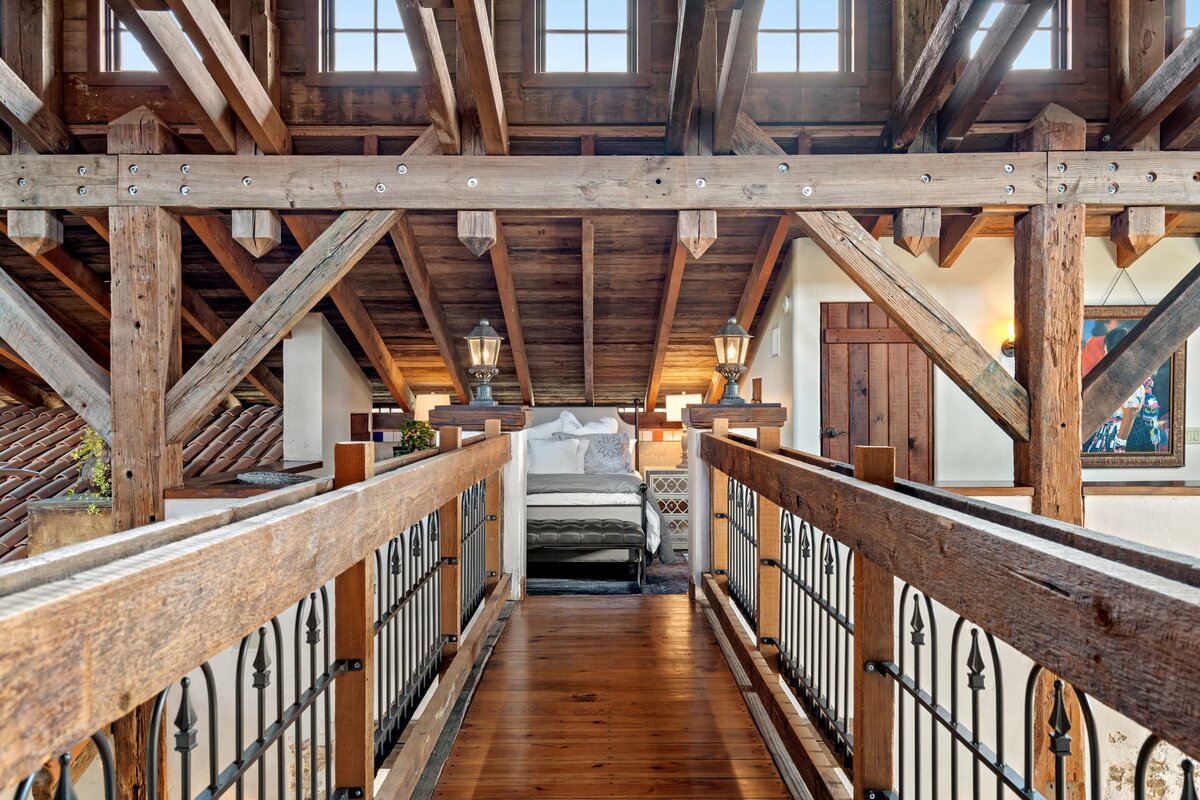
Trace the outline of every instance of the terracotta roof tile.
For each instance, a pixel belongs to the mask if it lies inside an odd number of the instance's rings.
[[[86,423],[70,408],[49,409],[16,404],[0,406],[0,462],[38,472],[36,477],[0,479],[0,563],[26,556],[28,531],[26,505],[28,501],[64,495],[78,482],[77,466],[69,456],[81,444]],[[212,414],[183,446],[184,477],[232,470],[247,470],[282,460],[282,409],[274,406],[257,405]]]

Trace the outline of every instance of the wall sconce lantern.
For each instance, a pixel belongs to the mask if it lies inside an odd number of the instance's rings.
[[[745,363],[751,336],[738,323],[735,317],[730,317],[713,339],[719,360],[715,371],[726,380],[723,394],[719,401],[719,405],[742,405],[746,402],[739,394],[737,381],[746,371]]]
[[[479,382],[470,406],[494,406],[498,404],[492,395],[490,381],[499,371],[497,364],[502,338],[487,320],[482,320],[465,338],[468,344],[470,356],[470,366],[468,370]]]
[[[1001,344],[1001,352],[1003,356],[1010,358],[1015,357],[1016,338],[1015,333],[1015,323],[1011,320],[1008,324],[1008,338]]]

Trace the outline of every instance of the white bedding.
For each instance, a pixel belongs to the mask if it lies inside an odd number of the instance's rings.
[[[640,495],[624,493],[580,492],[578,493],[551,493],[526,495],[527,506],[566,506],[579,507],[608,505],[613,506],[638,506],[642,499]],[[652,554],[657,553],[661,540],[660,518],[654,514],[647,514],[646,549]]]

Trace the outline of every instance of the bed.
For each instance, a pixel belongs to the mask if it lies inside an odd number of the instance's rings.
[[[529,471],[526,477],[526,544],[528,561],[542,563],[597,563],[630,564],[636,567],[639,586],[644,582],[645,569],[654,558],[671,564],[675,557],[657,505],[637,469],[637,428],[621,419],[614,408],[536,408],[529,440]]]

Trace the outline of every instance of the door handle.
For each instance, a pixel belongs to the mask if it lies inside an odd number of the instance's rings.
[[[831,439],[845,434],[845,431],[840,431],[831,426],[821,430],[821,435],[825,438]]]

